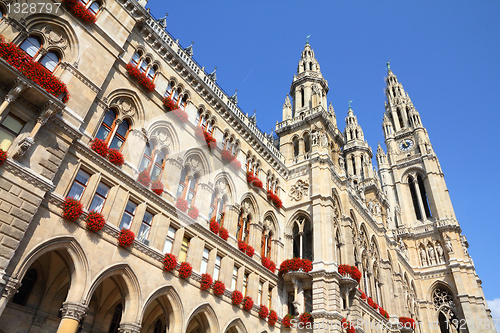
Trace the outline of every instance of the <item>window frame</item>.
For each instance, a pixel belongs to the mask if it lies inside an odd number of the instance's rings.
[[[101,213],[102,209],[104,206],[109,195],[109,193],[112,187],[106,184],[105,182],[101,181],[100,181],[97,187],[93,197],[90,203],[89,207],[89,211],[93,211],[92,210],[98,213]],[[101,206],[99,210],[91,209],[93,203],[96,198],[96,196],[97,196],[102,199],[103,199]],[[105,196],[102,196],[98,191],[101,184],[107,187],[108,187],[108,189]]]
[[[131,229],[135,216],[137,212],[138,204],[136,204],[132,199],[131,201],[130,197],[125,206],[119,226],[119,230],[126,229]],[[124,228],[126,227],[122,226],[123,220],[126,214],[129,214],[127,215],[131,216],[130,221],[128,228]],[[132,213],[127,210],[129,206],[129,203],[131,203],[136,206],[135,207],[133,213]]]
[[[25,127],[27,123],[27,122],[11,112],[8,112],[6,116],[4,117],[0,123],[0,130],[6,131],[8,135],[9,134],[13,136],[12,140],[9,146],[4,150],[7,151],[11,147],[15,140],[21,133]],[[5,125],[4,124],[8,117],[10,117],[21,124],[22,125],[20,129],[17,133],[13,130]]]
[[[164,245],[163,252],[164,254],[169,253],[171,253],[175,239],[176,234],[178,230],[178,229],[173,226],[169,226],[165,240]],[[167,243],[167,241],[170,247],[170,248],[169,252],[166,252]],[[173,235],[171,238],[170,234],[170,231],[173,231]]]
[[[143,243],[148,240],[151,230],[155,214],[150,211],[146,209],[146,210],[143,215],[140,228],[138,233],[137,240],[138,240]],[[141,237],[141,231],[143,230],[143,226],[146,225],[148,228],[145,237]],[[146,218],[147,214],[151,215],[151,219],[149,223],[145,221],[145,216]]]
[[[75,184],[76,183],[84,188],[83,189],[83,190],[78,198],[74,198],[76,197],[72,196],[75,200],[81,200],[87,188],[88,184],[89,181],[92,176],[92,174],[88,172],[81,168],[77,171],[77,172],[73,180],[72,184],[69,188],[67,195],[67,197],[71,197],[70,196],[71,191]],[[83,172],[87,174],[88,176],[87,180],[85,184],[82,184],[77,178],[80,172]]]

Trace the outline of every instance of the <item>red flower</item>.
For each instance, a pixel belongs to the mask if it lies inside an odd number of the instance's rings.
[[[231,161],[230,166],[235,170],[239,170],[241,167],[241,162],[239,161],[235,158]]]
[[[19,71],[25,76],[44,89],[50,94],[58,98],[62,98],[62,100],[65,104],[69,99],[69,93],[66,85],[45,68],[41,63],[33,61],[33,60],[28,54],[13,43],[7,43],[2,40],[0,42],[0,57],[2,58]]]
[[[216,280],[218,281],[215,281],[212,288],[213,288],[214,293],[216,296],[220,296],[224,294],[225,290],[225,285],[223,282]]]
[[[197,219],[199,214],[199,210],[196,207],[192,206],[191,206],[188,211],[188,216],[192,218],[193,219]]]
[[[272,261],[271,261],[269,266],[268,269],[273,273],[275,273],[276,269],[276,264]]]
[[[185,262],[182,262],[179,269],[179,276],[184,279],[186,279],[190,277],[192,273],[192,267],[189,263]]]
[[[275,263],[268,258],[264,257],[261,260],[262,263],[264,267],[265,267],[271,271],[273,274],[275,271],[276,267]]]
[[[281,276],[286,273],[290,271],[297,271],[302,269],[303,271],[307,273],[311,271],[312,269],[312,263],[311,261],[307,259],[294,258],[292,259],[286,260],[281,263],[279,270],[279,275]]]
[[[180,109],[177,109],[173,111],[173,114],[177,119],[180,123],[186,123],[188,120],[188,116],[186,112]]]
[[[222,227],[221,227],[219,231],[219,236],[223,239],[227,241],[227,240],[229,236],[228,230]]]
[[[88,229],[93,232],[97,232],[101,230],[104,226],[105,224],[105,220],[102,214],[99,213],[94,211],[90,211],[92,212],[89,212],[85,221],[86,221],[87,229]]]
[[[128,247],[132,245],[134,241],[135,237],[134,233],[129,229],[122,229],[120,232],[118,239],[118,242],[119,246],[124,247]]]
[[[291,328],[292,325],[291,320],[295,317],[289,314],[287,314],[282,320],[282,325],[286,328]]]
[[[413,318],[405,317],[399,317],[399,322],[404,328],[408,328],[415,329],[416,323],[414,319]]]
[[[346,330],[347,333],[356,333],[356,330],[354,324],[351,323],[344,318],[343,318],[341,322],[341,328]]]
[[[202,274],[200,286],[201,291],[202,290],[206,290],[210,288],[212,284],[212,276],[209,274]]]
[[[308,312],[304,312],[306,313],[302,313],[299,317],[299,321],[305,325],[305,324],[313,322],[312,321],[312,317],[310,313]]]
[[[238,247],[240,251],[245,252],[246,252],[247,246],[248,246],[245,242],[241,241],[238,242]]]
[[[186,212],[188,208],[188,204],[187,200],[186,200],[182,198],[178,198],[176,205],[176,206],[180,211],[185,212]]]
[[[243,300],[243,296],[241,292],[237,290],[234,290],[231,297],[232,301],[232,304],[235,305],[239,305],[242,301]]]
[[[202,140],[206,142],[209,148],[212,149],[216,147],[216,140],[210,133],[206,131],[200,126],[198,126],[195,130],[195,135],[198,140]]]
[[[271,326],[275,326],[276,323],[278,318],[277,313],[273,310],[271,310],[268,317],[268,324]]]
[[[109,151],[108,160],[115,165],[120,166],[122,166],[124,163],[124,158],[122,154],[119,150],[115,149],[110,149]]]
[[[63,3],[65,3],[67,8],[76,16],[82,20],[87,24],[94,24],[96,20],[96,16],[86,8],[85,7],[80,1],[76,0],[62,0]]]
[[[261,319],[265,319],[269,316],[269,312],[268,308],[264,305],[260,305],[259,316]]]
[[[221,159],[224,164],[228,164],[232,162],[235,158],[235,157],[231,152],[227,150],[223,150],[221,153]]]
[[[137,180],[138,182],[146,187],[150,187],[149,186],[151,182],[151,179],[149,175],[146,171],[147,170],[143,170],[138,176]]]
[[[168,111],[174,111],[172,110],[176,109],[175,103],[170,99],[166,97],[163,99],[163,103],[165,107],[166,107]]]
[[[247,182],[250,186],[260,188],[262,189],[263,188],[263,184],[261,180],[256,177],[252,172],[247,172]]]
[[[250,296],[246,296],[243,300],[243,309],[250,312],[252,308],[254,303],[251,297]]]
[[[141,73],[137,67],[130,63],[126,65],[126,67],[127,73],[132,77],[136,79],[137,79],[138,83],[149,93],[155,90],[155,84],[143,73]]]
[[[63,205],[63,217],[68,220],[74,222],[82,215],[83,211],[83,205],[77,200],[71,197],[66,197],[64,202]]]
[[[167,272],[172,270],[176,268],[177,264],[177,260],[175,256],[175,255],[168,253],[166,255],[165,253],[165,258],[163,260],[163,270]]]
[[[92,140],[91,145],[90,144],[91,149],[101,156],[106,158],[108,156],[109,152],[109,150],[106,144],[103,140],[99,139],[95,138],[97,139]]]
[[[164,186],[162,182],[158,180],[155,180],[151,185],[151,187],[152,191],[158,195],[160,195],[162,194],[164,190]]]
[[[267,196],[268,200],[272,202],[278,209],[282,208],[282,202],[280,198],[275,194],[272,191],[268,190],[267,192]]]
[[[219,223],[214,219],[216,218],[212,218],[210,221],[210,229],[213,233],[218,234],[219,232]]]
[[[366,300],[367,298],[366,294],[362,291],[359,289],[358,289],[361,293],[361,299]]]
[[[246,254],[250,257],[252,257],[254,255],[255,251],[253,247],[249,245],[248,245],[245,252],[246,252]]]
[[[374,307],[374,302],[371,297],[368,297],[367,300],[368,305],[372,307]]]
[[[311,271],[313,267],[312,266],[312,262],[310,260],[306,259],[302,259],[302,269],[307,273]]]
[[[338,272],[342,275],[348,275],[359,283],[361,278],[361,273],[357,267],[356,266],[344,265],[339,265]]]
[[[2,165],[4,163],[8,156],[6,152],[1,149],[0,150],[0,165]]]

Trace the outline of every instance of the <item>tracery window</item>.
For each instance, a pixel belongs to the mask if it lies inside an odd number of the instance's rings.
[[[249,229],[251,222],[251,215],[246,213],[242,211],[239,216],[238,220],[237,231],[237,240],[240,241],[248,242],[249,233]]]
[[[21,43],[20,48],[26,52],[34,61],[38,61],[42,65],[51,72],[53,72],[61,61],[61,58],[58,52],[54,51],[50,51],[42,56],[43,53],[41,52],[44,45],[39,37],[29,36]]]
[[[264,229],[262,233],[261,244],[261,257],[271,258],[272,242],[273,232],[271,231],[267,231]]]
[[[186,167],[182,170],[177,193],[177,198],[187,199],[189,205],[191,205],[195,197],[199,181],[199,174],[195,173],[191,174],[190,170]]]
[[[215,220],[219,223],[220,227],[223,227],[224,223],[224,219],[226,207],[228,201],[227,196],[221,194],[220,190],[216,190],[212,196],[209,215],[210,218],[215,218]]]
[[[303,216],[299,216],[294,222],[292,231],[293,245],[293,257],[297,257],[299,258],[313,260],[313,229],[311,223],[307,218]]]
[[[123,145],[127,138],[128,134],[130,130],[130,126],[128,120],[124,120],[118,119],[118,113],[113,109],[109,109],[105,116],[97,133],[96,138],[104,141],[108,145],[110,149],[115,149],[122,150]]]
[[[139,168],[139,172],[146,171],[147,174],[150,175],[151,180],[154,181],[160,180],[163,173],[167,157],[167,152],[165,148],[161,149],[157,148],[154,142],[152,143],[148,142],[146,145],[142,160]]]
[[[154,81],[159,71],[159,68],[157,64],[154,64],[152,60],[148,56],[144,56],[144,52],[141,50],[137,50],[131,60],[131,64],[138,68],[140,72],[144,74],[152,81]]]

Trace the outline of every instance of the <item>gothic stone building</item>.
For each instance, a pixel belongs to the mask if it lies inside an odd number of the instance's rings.
[[[0,85],[3,102],[0,107],[0,145],[9,156],[0,168],[0,328],[1,333],[42,332],[275,332],[286,330],[280,319],[274,327],[257,316],[262,303],[279,316],[311,312],[317,332],[346,332],[339,327],[342,319],[361,323],[356,332],[400,332],[398,317],[412,317],[418,322],[417,332],[495,332],[481,286],[454,211],[438,159],[420,115],[394,73],[388,69],[383,128],[387,153],[379,144],[376,154],[378,171],[372,165],[373,154],[350,106],[347,113],[345,130],[338,129],[335,111],[327,102],[328,87],[309,42],[305,45],[276,129],[277,139],[260,132],[253,119],[239,109],[236,95],[229,96],[216,84],[216,72],[208,73],[193,60],[193,47],[183,48],[166,30],[165,19],[155,20],[145,8],[147,0],[80,0],[80,10],[69,0],[55,13],[58,2],[24,13],[14,8],[31,8],[27,0],[1,1],[0,35],[17,46],[67,85],[70,97],[65,104],[4,59],[0,58]],[[278,264],[295,256],[313,260],[311,272],[296,271],[280,276],[260,264],[265,257]],[[180,278],[178,270],[163,272],[164,253],[173,253],[180,262],[189,262],[194,269],[190,279]],[[94,139],[102,139],[107,147],[118,149],[124,157],[124,165],[116,166],[90,148]],[[62,217],[65,197],[74,197],[83,204],[83,214],[75,223]],[[216,296],[212,290],[200,291],[201,274],[208,273],[225,284],[224,295]],[[100,212],[106,221],[102,231],[88,232],[85,219],[91,211]],[[253,298],[254,307],[248,312],[230,302],[233,289]],[[159,195],[137,181],[140,173],[163,183],[164,191]],[[132,230],[137,236],[129,248],[119,247],[116,240],[122,228]],[[340,264],[355,265],[361,273],[360,283],[337,272]],[[209,222],[213,217],[229,231],[227,242],[209,229]],[[196,134],[198,125],[217,141],[210,149]],[[238,241],[244,241],[256,250],[251,256],[238,250]],[[388,319],[362,298],[366,295],[389,313]],[[247,170],[263,183],[262,187],[247,182]],[[180,202],[196,208],[183,213]],[[172,104],[177,111],[168,111],[162,101]],[[96,23],[84,20],[87,14],[95,15]],[[267,190],[283,202],[269,200]],[[177,115],[188,115],[185,123]]]

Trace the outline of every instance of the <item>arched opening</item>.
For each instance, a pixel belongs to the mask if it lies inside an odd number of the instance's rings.
[[[463,320],[460,320],[457,314],[457,309],[454,301],[454,297],[451,291],[447,287],[440,286],[435,289],[432,295],[434,306],[437,311],[437,319],[439,323],[439,328],[441,333],[454,333],[468,331],[466,327],[464,327]]]
[[[293,256],[299,258],[313,260],[313,230],[311,222],[307,218],[303,216],[299,216],[295,221],[292,228],[292,234],[293,242],[292,246]]]
[[[141,332],[154,333],[166,333],[179,331],[180,321],[182,311],[180,303],[178,302],[178,298],[173,290],[165,289],[156,293],[149,302],[148,302],[144,311],[141,326]]]
[[[208,310],[205,308],[197,312],[189,321],[187,326],[186,333],[213,333],[218,332],[217,328],[213,326],[217,325],[214,321],[215,319],[213,314],[208,313]]]
[[[300,91],[301,99],[301,107],[304,107],[305,105],[305,100],[304,91],[303,87]]]
[[[306,153],[310,151],[311,147],[310,142],[310,137],[308,133],[306,133],[303,138],[304,142],[304,149]]]
[[[422,177],[420,176],[422,175],[418,175],[417,178],[418,185],[419,187],[420,193],[424,207],[424,208],[427,218],[431,218],[432,216],[430,209],[428,197],[426,191],[424,182]]]
[[[413,205],[416,218],[418,219],[416,220],[420,220],[423,218],[422,217],[417,196],[417,195],[414,178],[411,176],[408,177],[408,182]]]
[[[400,128],[404,128],[404,123],[400,108],[397,108],[397,115],[399,122],[399,124]]]
[[[299,141],[298,137],[295,137],[293,140],[294,157],[297,157],[299,154]]]

